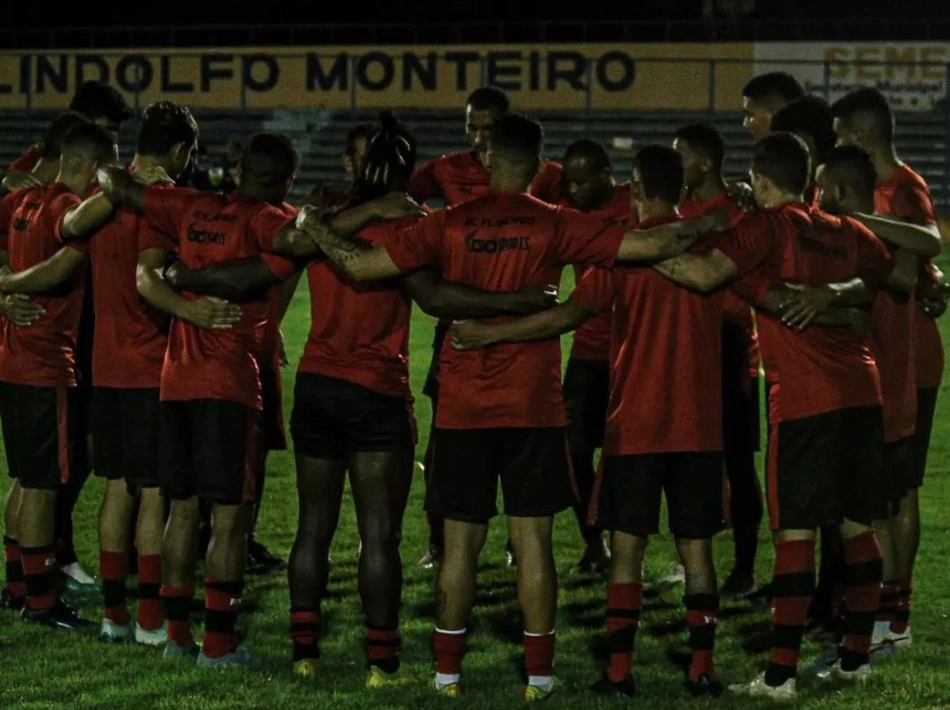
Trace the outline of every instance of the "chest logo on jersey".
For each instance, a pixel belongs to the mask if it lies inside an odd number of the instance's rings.
[[[13,219],[12,224],[13,228],[19,231],[24,232],[29,230],[32,222],[28,219],[21,217],[17,217]]]
[[[797,243],[802,249],[819,255],[825,257],[839,259],[847,257],[847,250],[843,245],[828,244],[807,234],[798,233],[797,238]]]
[[[199,244],[210,244],[223,245],[226,241],[226,233],[222,232],[196,228],[194,225],[189,225],[187,232],[187,241]]]
[[[508,251],[526,251],[530,249],[530,238],[526,236],[515,236],[481,239],[477,237],[477,232],[473,231],[466,235],[464,239],[468,251],[474,253],[484,253],[493,254]]]

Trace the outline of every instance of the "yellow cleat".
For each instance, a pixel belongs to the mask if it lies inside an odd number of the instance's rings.
[[[318,659],[308,658],[310,659],[303,659],[294,663],[293,671],[296,675],[307,678],[313,678],[317,676]]]
[[[449,698],[458,698],[462,696],[462,688],[460,683],[451,683],[447,685],[436,689],[437,694]]]
[[[398,670],[392,673],[388,673],[376,666],[370,666],[369,672],[365,684],[366,688],[371,689],[379,689],[388,687],[398,682],[399,678],[399,674]]]
[[[546,690],[537,686],[527,685],[524,689],[523,697],[526,702],[537,702],[546,700],[553,695],[553,686],[550,690]]]

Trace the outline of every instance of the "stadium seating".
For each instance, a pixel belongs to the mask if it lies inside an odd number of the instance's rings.
[[[690,122],[709,121],[723,133],[728,149],[726,172],[731,177],[743,177],[748,167],[751,139],[741,125],[741,115],[734,113],[637,112],[604,112],[593,114],[573,112],[548,112],[537,114],[545,125],[548,156],[557,160],[571,142],[583,136],[599,140],[608,146],[618,175],[625,179],[629,172],[633,148],[651,142],[668,143],[677,128]],[[340,180],[340,156],[347,131],[357,123],[375,120],[376,113],[368,111],[279,111],[198,112],[202,142],[213,152],[222,150],[228,141],[241,138],[261,129],[285,133],[292,137],[303,157],[295,195],[304,194],[315,182]],[[898,146],[901,156],[924,175],[931,185],[939,215],[947,216],[950,211],[950,148],[947,119],[939,114],[909,113],[898,117]],[[420,152],[425,159],[457,150],[464,145],[463,120],[460,112],[409,110],[400,112],[400,117],[412,127],[421,141]],[[54,114],[13,112],[0,112],[0,163],[7,164],[27,146],[41,139],[45,125]],[[131,151],[137,126],[134,121],[124,127],[121,140],[125,158]]]

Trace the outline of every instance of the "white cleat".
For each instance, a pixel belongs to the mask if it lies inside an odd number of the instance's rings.
[[[123,643],[127,642],[132,638],[133,632],[133,625],[131,621],[125,625],[115,623],[108,619],[104,618],[101,623],[99,637],[101,642],[108,643]]]
[[[77,583],[81,585],[95,585],[96,583],[95,579],[86,572],[78,562],[74,562],[61,568],[62,572]]]
[[[797,697],[796,678],[789,679],[779,686],[775,687],[766,684],[765,679],[765,675],[763,674],[750,683],[746,684],[729,685],[729,689],[732,693],[746,697],[765,698],[781,701],[792,700]]]
[[[685,584],[685,567],[681,564],[673,564],[665,574],[656,581],[657,586],[673,587],[672,586]]]
[[[161,627],[153,630],[147,630],[136,624],[134,634],[135,642],[138,644],[155,647],[164,646],[167,641],[167,626],[163,624]]]
[[[841,667],[841,663],[839,660],[830,670],[818,674],[818,678],[826,683],[841,684],[839,685],[862,683],[867,681],[871,674],[871,663],[866,663],[852,671],[846,671]]]
[[[830,673],[834,666],[838,663],[839,655],[839,647],[836,645],[831,645],[826,648],[818,658],[802,667],[801,672],[803,675],[814,676],[821,678],[826,674]]]

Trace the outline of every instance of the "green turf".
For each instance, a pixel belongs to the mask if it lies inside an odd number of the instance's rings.
[[[440,707],[450,702],[431,695],[432,573],[415,566],[426,544],[421,479],[417,476],[406,520],[403,548],[406,571],[403,612],[405,687],[373,692],[364,689],[363,631],[355,578],[356,533],[352,505],[347,501],[332,553],[334,560],[329,595],[324,604],[326,631],[320,677],[310,682],[290,675],[287,583],[284,574],[251,578],[248,594],[259,607],[244,619],[249,646],[263,661],[263,670],[205,672],[168,664],[151,648],[102,646],[94,638],[28,628],[9,612],[0,613],[0,708],[68,707],[73,708],[353,708]],[[941,504],[950,498],[948,435],[950,431],[950,398],[944,393],[939,402],[927,483],[922,496],[924,539],[918,562],[914,618],[915,647],[878,669],[867,687],[832,693],[807,685],[798,706],[950,708],[950,623],[947,618],[946,591],[950,577],[944,563],[950,514]],[[503,568],[504,527],[497,521],[486,544],[469,653],[465,660],[466,697],[460,703],[474,708],[509,707],[521,702],[520,625],[512,571]],[[566,573],[581,553],[573,516],[561,515],[556,524],[556,558],[561,575],[557,675],[562,684],[552,707],[613,707],[585,690],[601,670],[590,648],[602,633],[605,584],[600,580],[575,580]],[[682,609],[653,600],[647,603],[638,638],[635,672],[640,694],[637,704],[659,708],[701,707],[713,701],[695,702],[684,693],[680,671],[668,656],[685,646]],[[766,663],[767,609],[726,604],[717,640],[717,667],[726,683],[750,680]],[[285,557],[295,532],[296,504],[292,457],[288,452],[272,455],[259,537]],[[76,520],[78,553],[90,571],[97,569],[96,516],[103,485],[93,478],[84,493]],[[308,298],[302,285],[284,324],[288,352],[294,362],[300,356],[308,327]],[[419,393],[429,360],[432,320],[416,314],[412,339],[413,391]],[[649,547],[647,578],[661,574],[674,558],[671,539],[663,534]],[[730,536],[726,532],[716,539],[717,563],[722,576],[731,562]],[[423,453],[430,415],[428,401],[420,396],[416,408],[421,436],[417,456]],[[771,551],[763,533],[758,578],[763,583],[770,575]],[[290,411],[294,364],[285,371],[286,411]],[[93,619],[101,616],[94,605],[82,610]],[[804,649],[805,659],[819,650],[811,644]],[[724,698],[719,703],[757,708]]]

